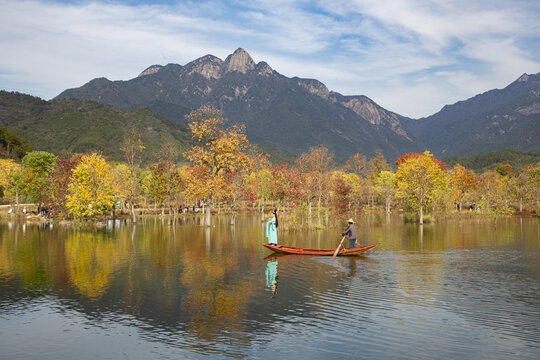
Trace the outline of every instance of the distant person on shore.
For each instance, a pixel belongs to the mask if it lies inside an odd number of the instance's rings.
[[[275,210],[274,209],[272,218],[269,219],[266,224],[266,236],[268,239],[268,243],[272,245],[277,245],[277,233],[278,221],[277,210]]]
[[[348,220],[347,219],[348,225],[348,226],[342,234],[342,236],[343,236],[347,235],[349,240],[349,249],[355,248],[356,246],[356,230],[353,219],[352,218]]]

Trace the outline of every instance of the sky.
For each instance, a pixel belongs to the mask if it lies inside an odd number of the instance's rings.
[[[129,80],[151,65],[173,63],[183,65],[204,55],[211,54],[223,59],[240,47],[246,50],[256,62],[265,61],[276,71],[288,77],[314,78],[324,83],[329,89],[345,95],[366,95],[385,108],[405,116],[417,118],[433,114],[444,106],[495,88],[503,88],[523,74],[540,73],[540,0],[526,0],[281,0],[222,1],[128,0],[67,1],[62,0],[0,0],[0,89],[30,94],[49,100],[67,88],[79,87],[94,78],[105,77],[111,80]]]

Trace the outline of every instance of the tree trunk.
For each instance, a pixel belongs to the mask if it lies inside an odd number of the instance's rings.
[[[133,166],[131,166],[130,171],[131,188],[131,192],[130,205],[132,213],[133,223],[136,223],[136,217],[134,205],[134,196],[135,192],[134,187],[134,171]]]
[[[321,197],[319,194],[318,201],[318,227],[321,223]]]
[[[230,225],[235,225],[235,221],[236,205],[236,195],[234,192],[233,195],[231,203],[231,220]]]
[[[206,211],[205,215],[204,224],[206,226],[211,226],[211,202],[209,199],[208,202],[206,205]]]
[[[421,202],[419,205],[419,224],[423,225],[423,205]]]
[[[312,202],[313,201],[309,200],[308,209],[308,224],[311,226],[312,207]]]
[[[130,200],[130,204],[132,215],[133,223],[136,223],[136,217],[134,205],[132,201],[133,200]]]

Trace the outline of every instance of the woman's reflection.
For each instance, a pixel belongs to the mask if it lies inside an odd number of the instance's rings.
[[[273,258],[267,258],[267,265],[265,270],[266,280],[266,285],[272,292],[272,297],[276,296],[278,280],[277,270],[278,262],[276,257],[271,257]]]

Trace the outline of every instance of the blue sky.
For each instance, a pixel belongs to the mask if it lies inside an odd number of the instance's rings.
[[[265,61],[275,70],[288,77],[316,78],[326,84],[328,88],[346,95],[366,95],[385,108],[403,115],[417,118],[435,113],[444,105],[465,99],[493,88],[502,88],[524,73],[540,73],[540,0],[339,0],[309,1],[300,0],[204,1],[129,0],[104,1],[0,0],[0,89],[28,93],[48,100],[67,88],[77,87],[96,77],[106,77],[112,80],[126,80],[134,77],[150,65],[173,63],[184,64],[209,53],[223,59],[240,46],[248,51],[256,62]]]

